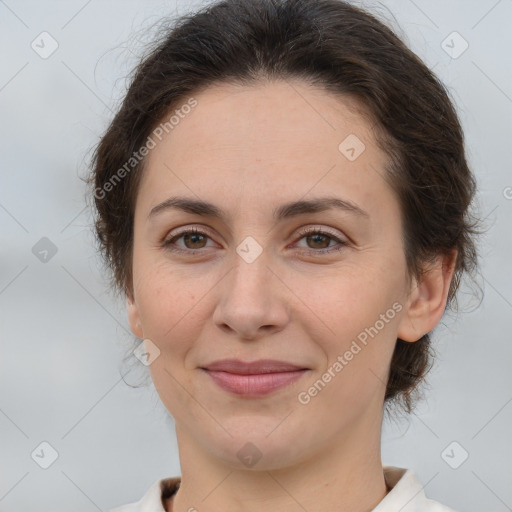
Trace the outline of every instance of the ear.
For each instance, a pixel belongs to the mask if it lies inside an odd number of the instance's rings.
[[[421,276],[420,282],[414,281],[413,287],[410,291],[407,303],[404,308],[405,312],[400,322],[397,335],[402,340],[412,342],[419,340],[422,336],[434,329],[443,316],[450,286],[454,273],[457,254],[455,248],[450,254],[438,256],[434,265]]]
[[[140,318],[138,307],[131,293],[127,293],[126,296],[127,311],[130,328],[133,334],[138,338],[143,339],[143,335]]]

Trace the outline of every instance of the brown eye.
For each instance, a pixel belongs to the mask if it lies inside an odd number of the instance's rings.
[[[204,243],[206,242],[206,238],[203,234],[197,233],[187,233],[181,236],[183,236],[184,243],[186,247],[192,249],[196,249],[204,247]]]
[[[328,240],[332,237],[319,233],[311,235],[305,237],[307,241],[309,246],[312,248],[321,249],[329,247],[330,240]]]
[[[206,247],[207,241],[210,237],[206,234],[196,229],[188,229],[163,242],[163,246],[168,249],[173,251],[194,253],[196,251],[200,251]],[[183,238],[184,247],[176,246],[175,242]]]
[[[309,250],[310,253],[315,253],[324,254],[341,250],[349,244],[329,232],[321,230],[317,228],[310,228],[300,233],[300,240],[306,240],[307,247],[301,246],[297,246],[301,249]],[[330,245],[331,241],[338,242],[334,246]]]

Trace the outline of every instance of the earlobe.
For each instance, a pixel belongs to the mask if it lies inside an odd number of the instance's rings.
[[[424,334],[433,330],[442,318],[445,310],[450,285],[454,274],[457,252],[453,250],[449,255],[439,255],[434,265],[424,272],[419,282],[415,280],[406,305],[404,315],[400,322],[397,334],[398,338],[410,342],[418,341]]]
[[[141,326],[140,317],[137,304],[128,294],[126,297],[127,312],[130,328],[133,334],[137,337],[141,339],[143,338],[143,335]]]

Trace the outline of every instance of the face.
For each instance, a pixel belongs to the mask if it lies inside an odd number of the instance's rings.
[[[401,235],[402,225],[397,197],[383,178],[386,156],[376,145],[368,124],[351,103],[300,82],[276,82],[250,86],[218,85],[193,96],[197,102],[150,151],[136,200],[133,255],[133,299],[128,302],[130,325],[136,336],[148,340],[161,351],[149,367],[156,389],[178,426],[208,454],[242,468],[237,452],[250,440],[265,457],[262,462],[268,469],[298,462],[370,428],[380,428],[385,385],[396,338],[421,337],[404,324],[409,294]],[[223,358],[250,362],[263,359],[284,361],[306,370],[272,378],[239,377],[227,385],[250,386],[240,393],[219,385],[213,373],[203,369]],[[211,203],[213,211],[160,206],[152,215],[152,209],[172,197]],[[299,201],[321,201],[327,198],[349,202],[354,208],[337,207],[334,202],[322,209],[280,207]],[[271,391],[265,387],[269,381],[286,384]]]

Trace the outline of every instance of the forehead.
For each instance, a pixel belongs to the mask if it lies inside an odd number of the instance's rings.
[[[297,80],[279,80],[271,82],[258,82],[251,85],[217,84],[201,91],[193,96],[196,106],[186,111],[190,113],[174,116],[175,125],[163,135],[168,151],[174,151],[176,160],[184,157],[190,163],[196,154],[194,150],[217,152],[226,157],[227,150],[235,150],[238,155],[258,151],[262,158],[266,156],[274,159],[289,157],[289,150],[293,148],[293,154],[309,153],[314,149],[328,149],[330,154],[338,155],[338,143],[351,133],[371,143],[370,126],[362,115],[363,107],[355,100],[348,97],[341,98]],[[188,99],[184,100],[173,108],[174,112],[183,110]]]
[[[355,100],[338,97],[300,81],[263,82],[249,86],[221,84],[210,87],[192,96],[195,101],[195,107],[180,110],[180,105],[174,106],[174,124],[161,134],[161,140],[155,139],[156,145],[148,154],[137,203],[146,210],[159,201],[178,192],[215,202],[215,197],[231,197],[241,203],[268,204],[270,212],[278,196],[283,201],[301,198],[310,191],[315,194],[339,192],[355,202],[365,204],[369,209],[392,192],[383,178],[387,157],[376,145],[368,118],[362,115],[359,104]]]

